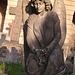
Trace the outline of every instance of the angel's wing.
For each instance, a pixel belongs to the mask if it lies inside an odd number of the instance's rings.
[[[30,0],[22,0],[22,21],[24,25],[29,16],[26,12],[25,10],[27,5],[28,5],[29,1]]]
[[[55,11],[57,13],[60,20],[60,24],[61,32],[61,39],[59,43],[60,46],[62,47],[64,43],[66,35],[66,11],[65,7],[64,2],[63,0],[55,0],[54,3],[52,11]]]

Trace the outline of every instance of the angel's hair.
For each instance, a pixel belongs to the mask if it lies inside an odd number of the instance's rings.
[[[45,10],[47,11],[52,9],[52,5],[50,0],[31,0],[31,4],[34,8],[35,1],[42,1],[45,5]]]

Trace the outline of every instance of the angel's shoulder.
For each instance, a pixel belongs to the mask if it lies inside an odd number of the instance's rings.
[[[48,11],[48,16],[49,16],[52,17],[50,16],[54,17],[58,17],[58,14],[54,11]]]
[[[34,14],[30,15],[27,22],[28,22],[28,25],[33,24],[35,21],[37,16],[35,15],[37,14]]]
[[[31,14],[33,15],[30,15],[28,19],[30,20],[36,18],[36,14]]]

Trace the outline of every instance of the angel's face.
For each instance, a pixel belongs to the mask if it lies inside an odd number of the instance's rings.
[[[35,5],[34,5],[38,13],[39,11],[39,13],[45,10],[45,4],[41,1],[35,1]]]

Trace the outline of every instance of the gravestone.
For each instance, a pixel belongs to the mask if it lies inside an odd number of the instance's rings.
[[[27,14],[25,10],[27,5],[28,5],[29,0],[18,0],[17,7],[10,7],[9,10],[9,14],[12,15],[16,15],[13,27],[12,32],[11,36],[12,35],[11,41],[12,40],[13,41],[17,41],[18,43],[19,39],[21,27],[22,28],[24,27],[21,25],[24,25],[25,21],[27,20],[29,15]],[[23,22],[24,23],[22,23],[22,22]]]
[[[18,0],[17,7],[16,8],[12,7],[9,9],[9,13],[13,15],[16,15],[13,27],[12,32],[12,36],[11,40],[14,41],[19,42],[20,30],[21,30],[22,20],[22,0]],[[15,12],[15,10],[16,10],[16,11]]]
[[[3,59],[3,62],[10,62],[17,63],[24,64],[24,52],[23,45],[19,44],[16,42],[10,41],[12,42],[7,41],[3,42],[0,46],[0,63]]]

